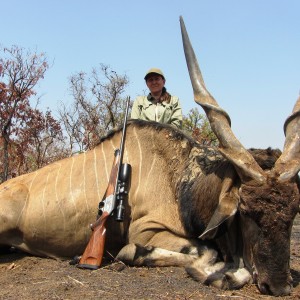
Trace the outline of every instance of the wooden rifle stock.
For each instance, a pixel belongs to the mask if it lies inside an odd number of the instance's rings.
[[[130,99],[128,96],[122,134],[120,149],[115,150],[115,156],[107,188],[104,196],[102,200],[99,204],[98,217],[95,223],[91,225],[92,233],[91,237],[87,246],[77,266],[78,268],[91,269],[98,269],[100,266],[102,261],[104,250],[106,234],[106,229],[105,225],[107,220],[112,213],[116,207],[116,201],[118,186],[118,181],[119,179],[123,156],[125,139],[127,118]]]
[[[101,216],[91,227],[93,231],[92,235],[86,248],[82,256],[81,256],[79,264],[77,266],[78,268],[91,269],[98,269],[100,266],[102,261],[104,250],[106,235],[106,229],[105,224],[109,216],[108,212],[104,212]]]

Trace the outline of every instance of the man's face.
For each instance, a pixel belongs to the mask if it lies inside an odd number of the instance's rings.
[[[161,93],[162,90],[165,84],[165,79],[162,78],[162,76],[154,74],[150,74],[147,78],[146,83],[152,95],[153,94]]]

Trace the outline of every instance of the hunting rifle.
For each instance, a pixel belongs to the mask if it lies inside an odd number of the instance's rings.
[[[110,215],[115,214],[115,219],[118,221],[123,221],[125,208],[124,207],[124,201],[128,193],[131,170],[131,166],[128,164],[122,164],[125,140],[127,118],[130,100],[130,97],[127,97],[126,108],[121,138],[120,149],[115,150],[113,163],[107,188],[103,198],[99,204],[97,218],[95,223],[91,224],[92,234],[83,254],[80,259],[79,263],[76,267],[86,269],[98,269],[100,266],[102,261],[104,250],[106,234],[106,229],[105,225]]]

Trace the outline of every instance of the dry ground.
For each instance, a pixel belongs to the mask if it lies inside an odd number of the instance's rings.
[[[70,265],[68,261],[58,261],[50,259],[34,257],[15,252],[17,253],[6,253],[0,255],[0,300],[19,299],[25,300],[44,299],[113,299],[205,299],[218,299],[222,300],[231,299],[272,299],[273,297],[261,295],[255,285],[249,285],[238,291],[222,291],[202,285],[194,281],[180,268],[139,268],[127,267],[120,264],[108,264],[96,271],[82,270]],[[300,215],[298,214],[293,227],[291,250],[291,268],[294,281],[294,289],[292,295],[278,299],[300,299]]]

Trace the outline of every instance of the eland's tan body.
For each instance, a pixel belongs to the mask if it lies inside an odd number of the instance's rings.
[[[113,159],[114,150],[119,147],[121,132],[118,132],[97,146],[94,150],[53,163],[33,173],[14,178],[0,186],[1,211],[0,234],[0,244],[8,244],[37,255],[56,257],[70,257],[83,251],[90,235],[88,225],[95,220],[98,204],[104,194],[107,184]],[[179,160],[183,153],[189,154],[190,147],[185,140],[179,143],[172,143],[172,138],[166,129],[163,136],[154,130],[149,130],[148,126],[142,127],[133,124],[128,126],[124,157],[124,162],[129,161],[133,169],[130,193],[130,221],[135,224],[130,229],[131,234],[137,242],[145,239],[138,231],[148,222],[155,222],[174,227],[180,235],[184,235],[184,231],[180,222],[175,193],[170,184],[170,179],[176,183],[182,170],[178,170]],[[166,220],[166,211],[170,211],[173,220]],[[122,232],[128,220],[123,223],[118,223]],[[171,145],[165,149],[161,146],[167,142]],[[122,233],[118,237],[124,237]]]

